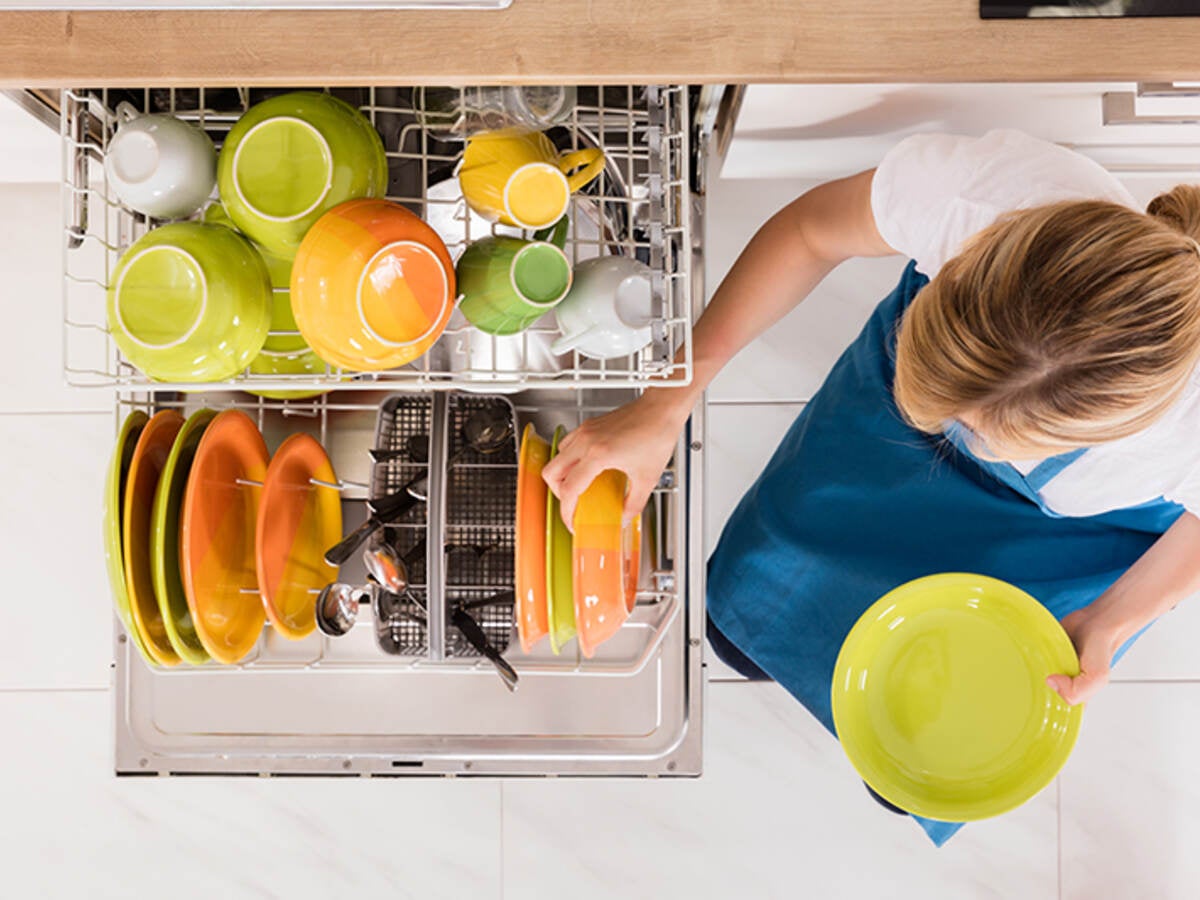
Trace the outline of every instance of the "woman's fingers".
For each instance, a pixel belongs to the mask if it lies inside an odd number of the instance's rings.
[[[1047,678],[1047,684],[1059,693],[1069,705],[1075,705],[1086,702],[1100,690],[1107,682],[1108,678],[1107,673],[1082,673],[1074,678],[1062,674],[1052,675]]]
[[[631,478],[623,510],[623,523],[628,524],[644,509],[657,482],[649,479],[637,479]]]
[[[596,476],[607,467],[601,462],[593,458],[587,458],[573,465],[560,482],[558,494],[561,506],[561,512],[564,523],[573,531],[573,518],[579,496],[588,488]]]

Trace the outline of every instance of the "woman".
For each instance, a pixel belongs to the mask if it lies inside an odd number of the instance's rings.
[[[849,257],[904,254],[913,261],[789,431],[770,463],[732,515],[708,565],[709,636],[715,650],[741,672],[776,679],[832,730],[829,694],[834,660],[846,633],[869,603],[905,580],[939,571],[977,571],[1026,588],[1062,620],[1080,655],[1080,675],[1048,679],[1069,703],[1083,702],[1106,683],[1111,663],[1149,623],[1200,587],[1200,249],[1200,189],[1184,185],[1156,199],[1143,214],[1117,179],[1081,155],[1007,129],[976,138],[918,134],[893,147],[876,169],[814,188],[772,217],[748,245],[693,329],[694,378],[689,387],[650,389],[633,402],[568,434],[544,475],[569,521],[580,493],[602,469],[619,468],[630,476],[627,516],[642,508],[667,461],[690,411],[721,366],[803,299],[830,270]],[[958,827],[921,822],[939,844]]]

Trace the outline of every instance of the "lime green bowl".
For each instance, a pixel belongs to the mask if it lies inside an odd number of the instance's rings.
[[[329,95],[312,92],[294,92],[266,100],[249,109],[231,129],[221,149],[218,164],[218,186],[223,205],[237,228],[272,254],[293,259],[303,237],[322,214],[344,201],[384,196],[388,180],[387,162],[380,134],[356,108]]]
[[[107,318],[112,335],[125,358],[153,380],[188,383],[227,380],[246,368],[266,341],[271,310],[271,287],[267,269],[259,253],[242,236],[220,226],[187,222],[167,225],[146,234],[125,252],[112,276],[107,299]]]

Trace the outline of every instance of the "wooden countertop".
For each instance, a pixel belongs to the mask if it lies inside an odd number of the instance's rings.
[[[980,21],[975,0],[539,0],[517,0],[505,11],[0,12],[0,86],[243,84],[351,84],[532,81],[553,82],[730,82],[1092,80],[1200,80],[1200,19]]]

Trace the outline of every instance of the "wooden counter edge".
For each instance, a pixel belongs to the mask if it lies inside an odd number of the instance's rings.
[[[979,20],[977,0],[910,0],[902,7],[891,0],[765,0],[759,2],[610,0],[515,0],[509,10],[439,11],[0,12],[0,86],[310,84],[343,85],[479,82],[627,83],[1167,80],[1200,80],[1200,19]]]

